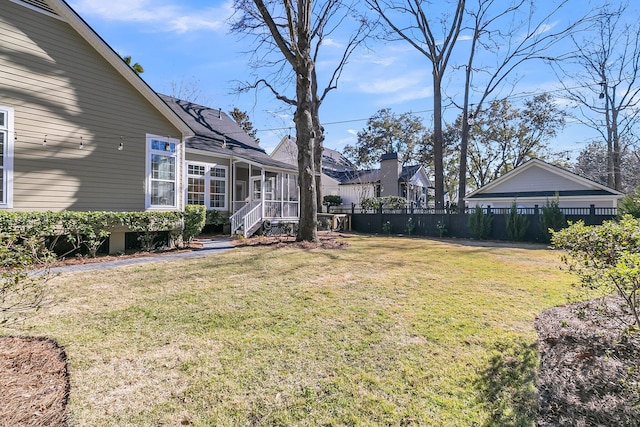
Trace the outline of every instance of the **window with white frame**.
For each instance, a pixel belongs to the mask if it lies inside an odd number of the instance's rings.
[[[148,155],[147,166],[148,185],[147,198],[147,206],[152,208],[171,207],[177,207],[176,189],[177,187],[177,153],[178,141],[167,137],[160,137],[147,135],[147,151]]]
[[[8,208],[12,207],[12,188],[11,188],[13,169],[13,145],[14,133],[13,124],[14,120],[13,117],[14,111],[12,108],[0,106],[0,208]]]
[[[205,165],[189,164],[187,166],[187,204],[201,205],[205,205],[206,185],[206,169]]]
[[[213,209],[223,210],[226,209],[227,192],[227,169],[222,166],[218,166],[210,168],[210,183],[209,187],[210,191],[210,201],[209,206]]]
[[[228,167],[219,165],[194,163],[187,163],[187,181],[188,181],[186,198],[188,204],[206,205],[208,209],[223,210],[228,210],[227,202],[228,196]]]

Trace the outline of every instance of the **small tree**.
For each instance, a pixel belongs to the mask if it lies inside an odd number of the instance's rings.
[[[540,227],[546,241],[550,241],[552,233],[566,227],[567,223],[564,214],[559,206],[559,198],[558,196],[552,201],[547,200],[546,204],[542,208],[542,214],[540,218]]]
[[[41,308],[45,299],[47,282],[50,277],[49,266],[54,259],[51,253],[45,256],[35,254],[28,245],[23,245],[19,234],[3,232],[0,237],[0,326],[5,326],[16,322],[27,314]],[[36,263],[44,267],[39,273],[30,272],[30,267]]]
[[[553,245],[566,250],[569,256],[563,256],[563,261],[579,276],[581,285],[588,291],[598,290],[604,295],[615,293],[622,298],[622,310],[631,313],[632,322],[636,327],[640,327],[640,219],[627,215],[618,222],[614,221],[606,221],[600,226],[586,226],[580,221],[562,230],[554,232],[551,240]]]
[[[329,212],[331,206],[338,206],[342,205],[343,202],[341,197],[337,195],[325,195],[323,198],[323,204],[327,206],[327,212]]]
[[[623,199],[619,201],[618,208],[618,214],[621,218],[625,215],[630,215],[636,218],[640,218],[640,185],[634,191],[626,195]]]
[[[512,241],[523,241],[527,230],[529,225],[528,219],[523,215],[519,213],[517,207],[517,203],[514,201],[511,206],[510,210],[506,217],[506,230],[508,238]]]
[[[469,226],[472,236],[476,239],[480,240],[484,240],[488,238],[491,232],[492,224],[493,219],[491,215],[485,213],[483,208],[477,205],[469,218]]]

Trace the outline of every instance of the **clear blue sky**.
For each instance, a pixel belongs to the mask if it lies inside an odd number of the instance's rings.
[[[161,93],[172,94],[172,86],[196,86],[201,90],[197,102],[227,111],[236,107],[248,112],[259,133],[261,144],[269,153],[283,136],[294,132],[290,112],[282,112],[283,105],[267,91],[254,92],[238,95],[233,93],[234,81],[249,79],[248,54],[242,53],[254,48],[249,42],[229,33],[227,20],[233,14],[232,1],[176,0],[68,0],[68,2],[109,45],[122,55],[130,55],[145,68],[142,78],[155,90]],[[347,66],[337,89],[330,93],[320,112],[327,133],[325,146],[340,150],[347,144],[355,144],[357,132],[366,126],[366,120],[378,110],[387,107],[397,113],[414,112],[423,117],[427,127],[432,128],[431,72],[428,61],[406,43],[374,43],[370,50],[362,49],[355,53]],[[541,65],[530,64],[520,70],[513,94],[539,93],[559,87],[555,75]],[[572,125],[553,143],[558,148],[570,150],[573,157],[577,155],[585,140],[594,135],[577,125]],[[325,47],[326,57],[317,65],[321,73],[330,70],[329,60],[342,53],[342,41],[338,36],[329,40]],[[449,80],[446,89],[448,94],[455,94],[460,84]],[[447,118],[452,121],[459,110],[449,108]]]

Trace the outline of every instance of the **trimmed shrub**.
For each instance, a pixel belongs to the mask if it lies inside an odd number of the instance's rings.
[[[566,250],[569,256],[563,256],[563,260],[578,277],[583,288],[591,294],[595,290],[600,291],[602,295],[617,293],[622,299],[622,312],[630,312],[633,318],[632,323],[640,329],[640,219],[627,215],[619,221],[606,221],[600,226],[585,226],[583,221],[572,224],[567,228],[552,233],[552,245]]]
[[[478,205],[477,204],[475,208],[469,218],[469,226],[471,234],[474,238],[480,240],[485,240],[491,235],[492,221],[493,220],[492,216],[485,213],[483,208]]]
[[[182,235],[183,240],[187,245],[190,245],[194,238],[200,234],[206,223],[207,215],[206,207],[202,205],[185,205],[184,223],[184,227]]]

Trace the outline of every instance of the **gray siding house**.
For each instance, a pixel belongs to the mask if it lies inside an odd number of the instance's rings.
[[[272,158],[232,119],[220,109],[215,109],[165,95],[160,96],[166,103],[189,127],[194,135],[185,140],[185,179],[184,196],[186,203],[204,205],[209,210],[223,211],[230,213],[231,233],[249,235],[265,224],[282,223],[297,223],[299,216],[299,192],[296,167]]]
[[[1,146],[0,209],[21,211],[102,210],[118,211],[181,210],[185,203],[183,195],[184,140],[192,131],[121,58],[62,0],[0,0],[0,140]]]

